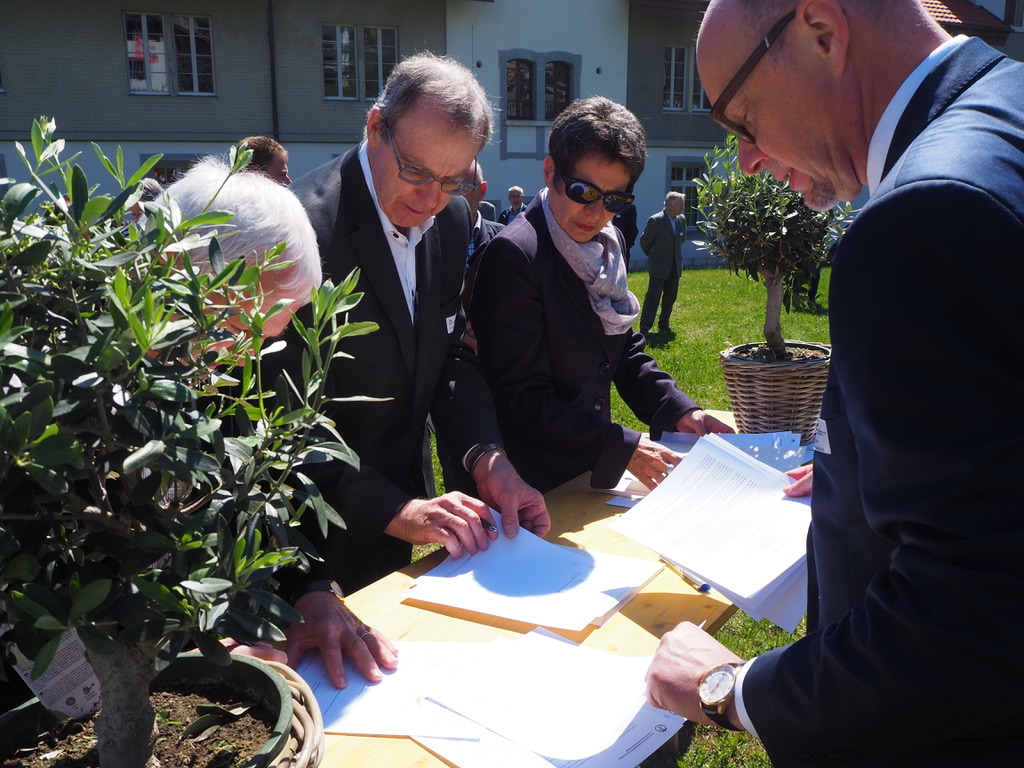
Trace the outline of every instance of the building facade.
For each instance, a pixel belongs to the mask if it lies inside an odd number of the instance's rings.
[[[603,95],[625,104],[640,117],[648,133],[649,164],[636,189],[639,222],[660,209],[666,190],[686,192],[688,222],[695,227],[693,180],[703,172],[705,155],[724,135],[708,116],[710,105],[696,72],[694,41],[705,2],[691,0],[341,0],[141,0],[128,5],[112,0],[55,0],[41,8],[29,3],[0,2],[0,177],[24,175],[13,142],[25,144],[33,117],[51,115],[92,182],[107,182],[90,144],[94,141],[110,155],[121,145],[129,173],[151,154],[163,155],[157,170],[166,177],[209,153],[222,153],[241,136],[272,135],[288,148],[293,179],[360,141],[367,112],[394,63],[421,49],[448,54],[472,68],[493,100],[497,116],[495,138],[479,157],[489,184],[488,198],[501,209],[509,186],[520,185],[531,198],[543,183],[541,168],[551,119],[564,105],[579,97]],[[931,13],[952,33],[978,34],[1016,58],[1024,58],[1024,0],[922,0]]]

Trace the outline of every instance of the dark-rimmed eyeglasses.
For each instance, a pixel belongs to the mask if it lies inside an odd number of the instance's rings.
[[[611,213],[623,213],[635,199],[635,194],[623,192],[605,192],[586,180],[563,175],[562,179],[564,184],[565,194],[571,201],[584,205],[589,205],[600,199],[605,210]]]
[[[440,179],[415,167],[403,165],[400,159],[397,148],[390,133],[390,127],[385,124],[385,131],[388,142],[392,150],[398,170],[398,177],[404,182],[417,186],[424,186],[433,182],[439,182],[442,192],[454,196],[464,196],[477,187],[474,183],[467,183],[461,179]],[[473,177],[476,173],[475,158],[474,159]]]
[[[748,78],[755,67],[784,29],[796,17],[796,11],[791,11],[779,20],[762,39],[758,45],[726,87],[710,110],[710,115],[713,120],[728,131],[742,140],[751,144],[755,143],[754,137],[748,130],[734,122],[725,116],[725,109]]]

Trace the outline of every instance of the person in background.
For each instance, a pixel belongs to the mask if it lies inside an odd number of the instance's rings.
[[[522,187],[516,186],[512,186],[508,191],[507,196],[511,207],[502,210],[498,217],[498,222],[504,225],[508,225],[510,221],[525,210],[524,203],[524,191]]]
[[[489,99],[470,71],[452,59],[422,52],[396,65],[367,117],[364,140],[358,147],[308,173],[292,185],[314,225],[326,276],[339,282],[358,268],[361,300],[349,313],[349,321],[375,323],[378,330],[347,339],[344,358],[333,361],[327,387],[337,400],[327,411],[342,437],[361,460],[358,470],[334,460],[303,469],[329,502],[344,515],[348,529],[331,528],[325,541],[318,529],[306,531],[325,558],[307,575],[296,574],[289,596],[307,622],[292,629],[287,650],[292,661],[319,646],[335,685],[345,685],[342,653],[356,655],[380,652],[378,635],[358,632],[341,614],[335,591],[351,592],[410,563],[413,544],[440,543],[454,556],[481,551],[499,534],[489,507],[499,511],[505,536],[514,538],[521,525],[543,537],[551,525],[542,495],[522,481],[504,452],[490,396],[472,352],[462,343],[464,321],[460,295],[465,277],[471,218],[464,195],[471,190],[477,154],[490,137],[493,118]],[[435,496],[427,417],[477,488],[474,496],[456,492]],[[288,347],[263,363],[265,381],[298,371],[301,348],[287,331]]]
[[[635,244],[638,235],[637,212],[635,203],[631,205],[624,211],[615,215],[612,222],[617,229],[622,233],[625,245],[625,249],[623,256],[626,263],[627,273],[629,269],[632,248]]]
[[[140,199],[130,207],[131,222],[141,229],[145,229],[146,219],[143,203],[152,202],[158,199],[163,192],[163,188],[159,182],[153,177],[144,177],[140,182],[142,189],[142,193]]]
[[[527,481],[545,492],[589,470],[594,488],[612,487],[628,469],[648,487],[655,487],[679,460],[675,454],[637,431],[611,422],[611,384],[639,419],[654,429],[706,433],[732,430],[703,411],[645,351],[645,339],[630,329],[640,307],[627,285],[622,236],[610,220],[634,201],[632,190],[644,167],[646,156],[645,134],[638,119],[623,106],[600,96],[571,103],[554,121],[543,166],[545,186],[522,214],[492,240],[480,261],[473,294],[471,316],[484,372],[492,391],[509,456]]]
[[[950,38],[918,0],[711,0],[700,30],[696,54],[712,117],[738,137],[742,171],[784,177],[815,211],[857,197],[866,183],[871,194],[836,249],[830,284],[831,363],[817,440],[808,549],[809,583],[806,637],[745,662],[698,628],[684,623],[664,636],[647,676],[649,701],[695,721],[751,731],[761,739],[774,766],[952,767],[1017,765],[1024,754],[1024,671],[1018,607],[1024,602],[1024,492],[1019,479],[1024,460],[1024,303],[1020,299],[1024,258],[1024,66],[975,38]],[[963,236],[936,224],[936,213],[953,211],[972,227]],[[942,413],[969,413],[977,427],[957,431],[952,440]],[[897,353],[893,339],[909,340]]]
[[[251,136],[239,140],[235,146],[241,148],[244,144],[253,154],[248,169],[261,172],[280,185],[287,186],[291,184],[288,167],[289,153],[279,142],[272,138],[264,136]]]
[[[646,334],[650,332],[657,316],[660,303],[661,309],[658,330],[664,332],[670,331],[671,312],[677,296],[682,267],[682,245],[686,238],[686,219],[683,213],[685,198],[682,193],[671,191],[666,194],[663,210],[650,217],[640,238],[640,245],[647,258],[647,267],[650,278],[640,320],[640,332]]]

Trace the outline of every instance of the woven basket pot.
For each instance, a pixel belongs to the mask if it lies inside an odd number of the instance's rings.
[[[750,433],[790,431],[801,434],[801,444],[805,445],[814,442],[830,361],[831,349],[826,345],[786,340],[787,348],[819,349],[827,355],[821,359],[796,361],[760,361],[736,356],[737,354],[764,345],[760,342],[733,346],[719,353],[731,406],[739,432]]]

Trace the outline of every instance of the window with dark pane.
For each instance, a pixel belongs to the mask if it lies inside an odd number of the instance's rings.
[[[571,81],[572,67],[568,62],[560,61],[552,61],[545,64],[545,120],[551,121],[571,103]]]
[[[506,65],[506,117],[510,119],[535,120],[533,92],[533,81],[534,63],[526,59],[510,59]]]

